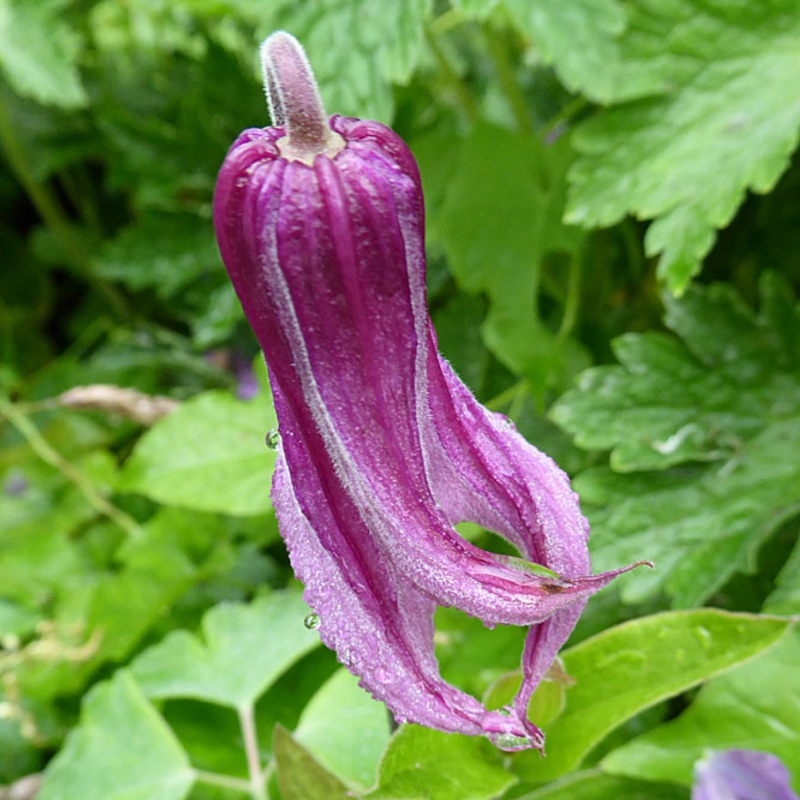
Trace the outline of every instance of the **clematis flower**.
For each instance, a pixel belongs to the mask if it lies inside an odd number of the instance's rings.
[[[486,735],[502,749],[543,748],[543,734],[526,716],[531,695],[575,625],[588,597],[624,570],[591,576],[587,543],[588,527],[565,473],[518,434],[508,419],[481,406],[439,354],[426,306],[423,199],[418,168],[408,148],[396,134],[380,123],[326,114],[302,47],[288,33],[276,32],[261,47],[265,81],[274,127],[245,130],[231,147],[219,174],[214,203],[215,226],[223,261],[266,358],[280,430],[272,496],[281,531],[323,640],[373,696],[385,702],[399,721],[408,720],[444,731]],[[531,626],[522,658],[523,683],[512,707],[491,711],[442,679],[434,653],[432,616],[437,605],[456,607],[486,623]],[[453,525],[469,519],[505,537],[522,553],[520,558],[489,553],[462,539]]]
[[[800,800],[792,788],[788,771],[780,759],[771,753],[741,749],[733,749],[725,751],[712,751],[696,764],[691,800]]]

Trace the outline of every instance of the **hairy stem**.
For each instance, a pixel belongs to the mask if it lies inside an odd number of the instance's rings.
[[[253,706],[249,704],[238,709],[239,718],[243,736],[248,767],[250,792],[254,800],[267,800],[266,785],[258,750],[258,745]]]
[[[285,126],[286,136],[278,142],[283,157],[312,164],[315,157],[321,153],[332,157],[344,147],[344,141],[330,127],[316,81],[302,46],[294,37],[283,31],[276,31],[265,40],[261,49],[262,68],[266,93],[273,124]]]
[[[249,781],[229,776],[221,775],[217,773],[207,772],[200,770],[195,770],[195,774],[196,780],[208,784],[237,791],[246,794],[251,794],[251,785]]]
[[[75,485],[95,511],[109,519],[130,535],[137,536],[141,534],[141,528],[135,520],[100,494],[92,481],[49,444],[36,427],[15,405],[0,396],[0,417],[4,417],[16,428],[39,458],[59,471],[64,477]]]

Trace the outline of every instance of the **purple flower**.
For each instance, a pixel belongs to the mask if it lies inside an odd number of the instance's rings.
[[[551,460],[523,439],[505,417],[483,408],[440,356],[426,307],[423,198],[417,165],[402,139],[380,123],[325,114],[303,50],[293,37],[278,31],[261,48],[274,127],[245,130],[233,144],[220,171],[215,197],[215,226],[222,256],[247,316],[265,354],[280,428],[280,441],[272,494],[279,523],[307,601],[319,616],[320,637],[376,698],[385,701],[396,717],[446,731],[485,735],[505,750],[543,747],[543,735],[525,713],[533,691],[571,632],[588,598],[623,570],[591,576],[587,543],[588,527],[566,476]],[[523,656],[523,682],[513,707],[491,711],[441,678],[433,650],[433,613],[437,604],[456,607],[490,625],[501,623],[531,626]],[[485,552],[462,539],[452,526],[471,519],[507,538],[524,556],[518,559]]]
[[[789,773],[779,758],[769,753],[740,749],[723,751],[712,751],[696,764],[692,800],[800,800],[792,789]]]

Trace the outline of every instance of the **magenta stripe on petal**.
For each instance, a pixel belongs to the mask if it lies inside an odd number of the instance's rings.
[[[506,750],[543,746],[543,735],[525,716],[529,698],[574,626],[588,597],[624,570],[591,576],[587,542],[588,527],[565,473],[518,434],[505,418],[484,409],[438,354],[426,306],[423,199],[417,166],[404,143],[389,129],[377,123],[334,116],[329,120],[333,141],[344,144],[332,157],[325,151],[312,158],[283,157],[287,134],[281,127],[245,131],[233,145],[220,171],[215,198],[215,224],[222,257],[268,364],[281,436],[272,498],[296,574],[305,586],[307,600],[321,618],[320,636],[375,697],[385,701],[397,717],[447,731],[486,735]],[[433,648],[433,613],[436,605],[454,606],[486,622],[532,626],[523,657],[523,683],[514,707],[494,712],[441,679]],[[521,551],[519,560],[488,553],[465,541],[452,526],[470,519],[502,535]],[[291,103],[291,92],[282,92],[281,103]]]

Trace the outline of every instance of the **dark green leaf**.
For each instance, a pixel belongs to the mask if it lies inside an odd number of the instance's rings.
[[[518,800],[688,800],[689,794],[686,788],[668,783],[653,783],[604,774],[598,770],[573,773],[574,774],[553,784],[519,797]]]
[[[278,779],[282,800],[346,800],[352,796],[347,787],[331,774],[300,744],[280,725],[276,725],[273,741],[273,745],[278,774]]]
[[[699,605],[737,571],[752,572],[757,552],[764,539],[800,508],[800,416],[800,368],[794,343],[800,335],[800,318],[787,288],[773,276],[763,281],[761,314],[754,316],[728,288],[691,289],[682,299],[668,301],[667,321],[683,340],[657,333],[630,334],[614,343],[621,366],[598,367],[583,374],[576,389],[566,393],[553,409],[554,419],[574,434],[580,446],[611,450],[610,467],[587,471],[575,482],[593,526],[593,548],[599,568],[647,557],[657,564],[656,572],[634,574],[624,580],[623,598],[636,601],[664,588],[679,606]]]

